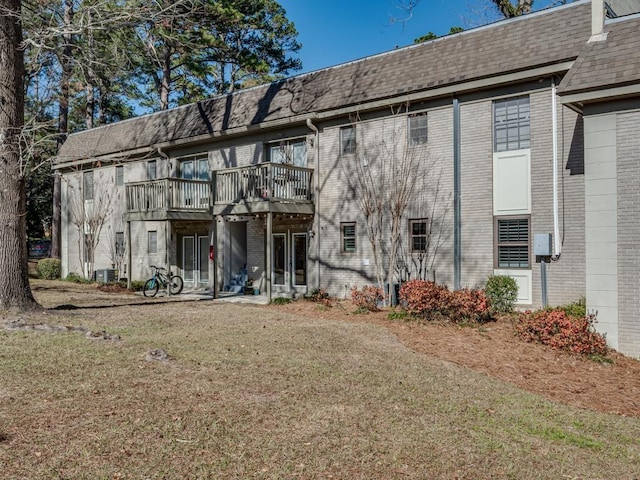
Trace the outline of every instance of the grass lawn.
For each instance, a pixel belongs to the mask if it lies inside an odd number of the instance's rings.
[[[120,341],[90,339],[78,332],[57,333],[0,329],[0,479],[477,479],[640,479],[640,419],[601,414],[553,403],[486,376],[410,350],[382,326],[292,315],[269,307],[203,302],[174,302],[47,312],[22,317],[23,321],[79,326],[120,335]],[[162,347],[171,356],[168,362],[147,361],[148,351]],[[43,304],[58,298],[43,287]],[[81,290],[57,295],[83,295]],[[0,323],[12,318],[0,313]]]

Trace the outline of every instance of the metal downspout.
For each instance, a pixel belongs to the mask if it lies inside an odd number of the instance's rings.
[[[453,142],[454,192],[454,289],[457,290],[461,288],[461,159],[460,136],[460,106],[458,97],[453,97]]]
[[[315,215],[316,232],[315,230],[316,252],[315,258],[316,270],[316,287],[320,290],[320,236],[320,197],[319,193],[320,189],[320,178],[319,171],[320,159],[319,136],[319,129],[313,124],[311,119],[307,117],[307,125],[315,134],[314,146],[315,150],[314,188]]]
[[[561,254],[561,243],[559,225],[558,184],[558,145],[557,108],[556,89],[555,78],[552,78],[552,127],[553,149],[553,208],[554,230],[554,254],[551,259],[553,261],[559,261]]]

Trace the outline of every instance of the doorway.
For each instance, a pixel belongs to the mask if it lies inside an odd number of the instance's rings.
[[[277,293],[288,293],[292,292],[305,294],[307,291],[307,234],[288,231],[287,233],[272,233],[272,283],[273,291]]]
[[[185,283],[193,287],[203,287],[208,285],[209,281],[209,245],[210,243],[209,236],[199,235],[187,235],[182,237],[181,247],[182,253],[182,276]]]

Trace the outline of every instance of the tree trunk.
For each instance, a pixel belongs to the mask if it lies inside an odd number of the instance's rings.
[[[168,47],[164,49],[163,55],[162,76],[160,87],[160,110],[167,110],[169,107],[169,96],[171,88],[171,51]]]
[[[24,123],[24,60],[21,48],[22,37],[20,20],[21,0],[0,0],[0,74],[0,97],[2,104],[0,111],[0,308],[5,309],[11,308],[22,310],[32,309],[37,307],[29,286],[26,237],[26,204],[25,181],[22,171],[20,149],[22,128]]]
[[[65,0],[64,19],[65,32],[62,36],[63,40],[63,48],[59,59],[62,71],[60,86],[59,113],[58,114],[58,137],[57,146],[58,150],[67,138],[68,131],[69,102],[71,70],[72,41],[71,26],[73,18],[73,0]],[[52,230],[52,244],[51,257],[61,259],[61,179],[60,175],[54,175]]]

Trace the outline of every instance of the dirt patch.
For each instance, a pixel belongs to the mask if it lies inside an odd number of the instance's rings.
[[[581,408],[627,416],[640,417],[640,361],[613,352],[610,356],[612,363],[599,363],[579,356],[553,350],[545,346],[523,342],[514,336],[512,325],[508,319],[503,319],[477,327],[462,327],[451,324],[428,324],[388,319],[388,311],[356,315],[349,303],[340,303],[330,308],[322,307],[311,302],[300,301],[285,305],[268,306],[299,315],[319,317],[352,322],[365,322],[377,324],[390,330],[407,346],[415,351],[429,355],[484,373],[555,401]]]

